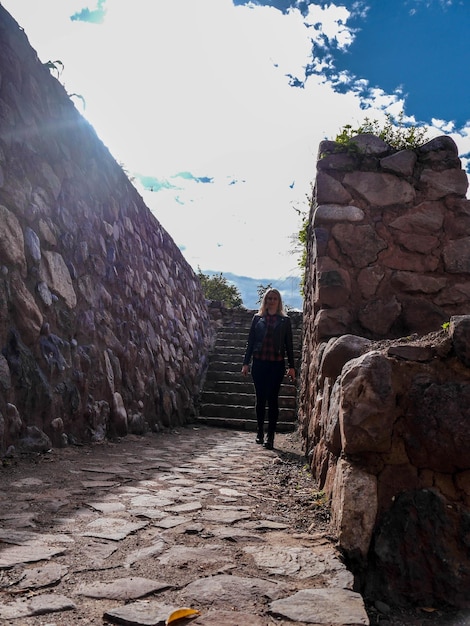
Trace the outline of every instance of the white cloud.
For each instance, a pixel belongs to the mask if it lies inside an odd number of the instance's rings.
[[[359,114],[359,104],[352,95],[337,96],[319,77],[311,77],[303,89],[290,87],[286,74],[304,80],[306,63],[311,62],[313,29],[308,25],[318,20],[328,38],[345,38],[345,9],[313,7],[306,21],[296,9],[284,14],[271,7],[234,7],[230,0],[172,0],[168,2],[114,0],[107,3],[106,20],[100,25],[69,21],[67,13],[84,7],[79,1],[66,11],[62,0],[42,0],[40,17],[35,0],[15,0],[14,16],[23,15],[24,25],[43,60],[60,58],[65,67],[62,77],[68,89],[82,95],[87,103],[85,114],[116,158],[130,171],[163,179],[185,169],[196,176],[211,176],[214,183],[202,185],[178,179],[178,189],[143,194],[146,202],[181,247],[191,264],[211,269],[264,276],[272,272],[276,276],[296,272],[296,260],[289,254],[291,234],[298,229],[298,217],[292,206],[307,208],[306,200],[314,174],[318,141],[338,131],[338,115],[346,121],[355,109]],[[246,182],[228,186],[229,177]]]
[[[3,4],[24,29],[42,61],[60,59],[65,68],[60,78],[68,91],[80,94],[87,101],[84,113],[117,160],[131,173],[167,180],[180,189],[167,188],[157,192],[140,190],[149,207],[181,247],[192,267],[264,277],[280,277],[296,272],[296,259],[288,252],[293,248],[289,238],[300,226],[294,207],[308,209],[306,197],[314,180],[318,143],[326,137],[333,139],[345,123],[360,124],[366,116],[378,120],[387,112],[397,115],[403,107],[403,96],[370,89],[367,110],[361,108],[361,93],[368,90],[367,80],[351,83],[351,77],[338,72],[337,79],[351,85],[349,93],[339,94],[321,74],[311,75],[301,88],[289,87],[289,76],[304,82],[306,65],[313,63],[312,46],[329,41],[344,50],[351,44],[356,33],[348,27],[349,12],[343,6],[311,4],[306,17],[294,8],[285,13],[268,6],[234,6],[230,0],[110,0],[105,3],[106,15],[101,25],[70,20],[70,16],[88,5],[84,0],[3,0]],[[213,179],[210,185],[172,176],[181,171]]]
[[[346,25],[352,13],[345,7],[332,4],[319,6],[315,4],[309,4],[308,13],[305,19],[305,23],[312,27],[316,26],[316,30],[310,31],[313,41],[320,45],[323,43],[322,36],[326,37],[331,42],[336,42],[340,49],[345,49],[350,46],[354,39],[354,31]]]

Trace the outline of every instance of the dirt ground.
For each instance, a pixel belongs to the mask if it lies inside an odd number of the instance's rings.
[[[177,451],[178,437],[186,432],[184,428],[173,432],[152,433],[142,437],[130,435],[120,440],[91,445],[73,446],[61,449],[53,449],[43,454],[31,454],[3,459],[0,469],[0,528],[12,529],[11,513],[4,502],[16,496],[13,485],[38,483],[47,486],[47,492],[42,496],[37,493],[25,503],[27,512],[32,514],[31,521],[22,522],[19,531],[30,531],[48,534],[53,533],[57,518],[86,518],[88,503],[94,497],[99,500],[99,491],[84,494],[82,469],[87,465],[105,467],[119,456],[139,458],[143,446],[158,448],[158,437],[164,437],[166,447],[173,446]],[[327,504],[315,488],[295,435],[279,435],[276,444],[277,455],[267,454],[260,481],[264,484],[263,501],[255,504],[265,517],[287,523],[293,532],[327,532],[329,516]],[[131,554],[138,548],[138,539],[132,536],[119,543],[119,557],[108,557],[106,566],[85,569],[80,558],[80,550],[65,554],[57,559],[68,571],[61,581],[51,586],[49,590],[73,599],[78,579],[86,584],[109,581],[111,572]],[[67,626],[74,624],[103,624],[103,611],[107,605],[106,601],[80,598],[82,610],[79,614],[63,611],[41,616],[7,620],[8,626]],[[24,573],[24,567],[16,566],[10,569],[0,569],[0,603],[33,597],[45,589],[29,590],[19,587]],[[202,575],[203,567],[196,561],[190,561],[182,567],[166,569],[163,578],[178,589]],[[139,571],[138,567],[133,569],[133,575],[162,579],[161,569],[154,558],[152,565],[147,564]],[[246,575],[252,575],[241,551],[237,548],[233,554],[234,562],[227,566],[228,571],[241,564]],[[0,538],[0,552],[11,545]],[[84,540],[81,553],[90,548]],[[187,545],[191,547],[191,536],[187,536]],[[109,607],[116,605],[116,601],[108,601]]]
[[[266,455],[266,465],[262,469],[265,488],[262,506],[266,515],[287,521],[293,532],[318,533],[329,535],[329,509],[324,494],[316,488],[301,448],[300,438],[296,433],[276,435],[275,455]],[[60,502],[60,517],[74,513],[83,507],[82,477],[73,468],[87,459],[97,463],[111,452],[116,456],[121,451],[131,455],[138,454],[147,437],[130,436],[120,441],[91,446],[82,446],[53,450],[47,453],[8,459],[4,459],[0,468],[0,493],[9,493],[9,484],[35,476],[57,490],[58,495],[63,487],[64,475],[67,474],[67,502]],[[466,626],[470,625],[470,615],[459,612],[425,611],[421,608],[405,611],[391,607],[379,611],[372,602],[367,607],[371,625],[392,626]],[[44,499],[35,517],[35,522],[42,532],[52,532],[57,511],[48,499]],[[11,625],[23,624],[57,626],[70,626],[70,616],[65,612],[42,617],[11,621]],[[14,567],[12,570],[0,570],[0,591],[5,602],[5,591],[14,597],[18,574]],[[197,561],[185,566],[184,572],[179,572],[178,576],[190,580],[201,574],[201,566]],[[103,624],[102,603],[92,619],[85,621],[81,619],[75,623]],[[95,580],[105,579],[110,575],[107,570],[98,568],[89,575]],[[66,594],[73,588],[62,580],[60,593]],[[74,571],[79,571],[81,565],[77,562],[66,564]],[[136,549],[130,540],[127,545],[129,552]],[[177,441],[178,433],[168,434]],[[92,612],[94,604],[90,599],[89,606]],[[9,512],[3,510],[0,520]],[[149,437],[165,436],[153,434]]]

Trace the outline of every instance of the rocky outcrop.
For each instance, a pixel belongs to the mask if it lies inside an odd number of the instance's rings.
[[[3,454],[13,445],[31,450],[86,440],[98,441],[108,436],[122,435],[184,423],[191,418],[207,365],[207,355],[214,334],[198,279],[169,235],[154,218],[123,171],[77,110],[62,86],[40,62],[19,25],[0,6],[0,348],[0,446]]]
[[[333,527],[344,553],[360,570],[364,593],[397,604],[470,607],[470,553],[467,545],[470,514],[470,315],[470,281],[469,268],[470,202],[464,198],[468,183],[466,173],[461,170],[455,143],[448,137],[437,138],[416,150],[396,152],[374,136],[357,137],[357,152],[348,152],[330,141],[321,144],[308,250],[303,351],[299,413],[306,451],[313,473],[331,500]]]
[[[468,551],[468,521],[470,517],[470,461],[467,454],[470,441],[470,373],[466,365],[468,348],[470,316],[452,317],[449,328],[426,336],[377,342],[346,335],[318,346],[314,361],[318,369],[318,397],[309,425],[309,456],[320,485],[331,497],[333,527],[346,554],[365,570],[366,592],[376,598],[383,594],[387,600],[397,603],[409,602],[467,607],[470,588],[470,555]]]

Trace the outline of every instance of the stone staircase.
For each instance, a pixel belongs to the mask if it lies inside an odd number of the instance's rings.
[[[241,430],[256,431],[255,402],[254,388],[251,376],[243,377],[241,371],[251,320],[256,311],[243,309],[223,309],[218,320],[216,341],[209,359],[209,365],[202,394],[200,400],[199,413],[195,421],[211,426],[231,428]],[[297,392],[296,384],[289,383],[287,376],[282,384],[279,399],[280,411],[277,432],[290,432],[296,429],[297,421],[296,400]],[[302,314],[294,311],[290,315],[292,322],[296,368],[298,374],[301,355],[302,327]]]

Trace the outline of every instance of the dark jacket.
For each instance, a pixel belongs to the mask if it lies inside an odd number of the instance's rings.
[[[284,358],[287,353],[288,364],[290,368],[295,368],[294,359],[292,329],[290,317],[276,315],[276,321],[273,332],[273,339],[275,352]],[[250,328],[245,356],[242,364],[247,365],[250,363],[253,354],[261,351],[263,341],[265,337],[267,329],[267,324],[265,318],[257,314],[253,318]]]

